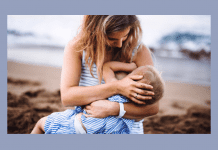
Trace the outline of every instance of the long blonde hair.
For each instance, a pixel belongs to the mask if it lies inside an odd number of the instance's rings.
[[[112,47],[108,46],[109,44],[107,43],[108,39],[107,35],[111,33],[113,33],[125,30],[126,28],[130,26],[130,31],[128,35],[128,37],[123,43],[121,50],[117,51],[113,51],[113,60],[118,60],[122,62],[130,62],[132,54],[132,52],[134,49],[139,43],[141,39],[142,34],[142,30],[138,18],[134,15],[85,15],[79,32],[76,37],[76,44],[75,46],[76,50],[81,51],[86,51],[85,60],[87,66],[89,67],[91,75],[94,77],[92,71],[92,67],[94,63],[96,64],[97,68],[97,73],[99,81],[99,83],[101,83],[102,77],[102,72],[103,64],[105,60],[106,51],[109,50],[113,49]]]

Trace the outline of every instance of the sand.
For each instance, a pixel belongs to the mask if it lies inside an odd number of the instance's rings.
[[[8,77],[7,89],[8,95],[8,112],[7,116],[8,134],[29,134],[38,120],[42,117],[50,114],[53,112],[62,111],[66,109],[61,103],[60,92],[60,86],[61,68],[49,67],[26,64],[8,61],[7,65]],[[144,119],[144,133],[147,134],[211,134],[211,107],[210,86],[194,85],[194,84],[166,82],[165,93],[160,102],[160,110],[158,114]]]

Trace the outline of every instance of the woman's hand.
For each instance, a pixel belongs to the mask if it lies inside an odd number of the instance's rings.
[[[111,102],[107,100],[97,100],[99,101],[95,101],[90,104],[86,106],[85,106],[84,110],[89,114],[84,114],[85,117],[103,118],[107,117],[111,115],[115,115],[119,114],[119,105],[117,102],[117,106],[115,102]]]
[[[154,95],[154,92],[150,91],[154,88],[151,85],[137,82],[136,81],[141,79],[144,77],[141,75],[129,75],[127,76],[121,80],[117,81],[117,84],[118,92],[122,95],[127,97],[134,102],[138,104],[146,104],[145,100],[152,100],[152,96]]]

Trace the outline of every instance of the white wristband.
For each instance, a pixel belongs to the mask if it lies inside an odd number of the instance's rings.
[[[126,111],[125,112],[123,103],[119,103],[120,109],[119,114],[120,115],[116,117],[119,118],[121,118],[125,115]]]

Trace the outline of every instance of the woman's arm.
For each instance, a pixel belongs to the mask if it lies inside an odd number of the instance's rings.
[[[134,119],[138,119],[140,120],[144,118],[149,116],[156,115],[159,111],[159,100],[158,102],[151,105],[139,105],[132,103],[128,103],[124,104],[124,107],[126,111],[125,116],[124,114],[123,118]],[[115,115],[115,116],[119,115],[119,113]]]
[[[85,107],[86,112],[90,115],[84,114],[86,117],[103,118],[110,116],[118,116],[119,114],[119,110],[120,108],[118,103],[117,102],[113,102],[106,100],[98,100]],[[157,114],[159,110],[159,102],[156,103],[151,105],[141,105],[133,103],[124,103],[124,108],[126,112],[123,118],[140,120],[148,116],[151,116]]]
[[[62,69],[61,78],[61,96],[62,102],[64,106],[78,106],[90,104],[92,102],[96,100],[103,99],[105,99],[115,94],[117,94],[117,89],[113,83],[111,83],[100,85],[95,86],[95,88],[91,87],[92,86],[86,87],[78,86],[79,84],[81,74],[82,56],[82,52],[80,52],[76,51],[74,47],[75,47],[74,41],[70,41],[67,45],[64,52],[64,56]]]

